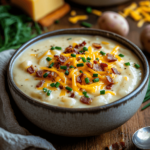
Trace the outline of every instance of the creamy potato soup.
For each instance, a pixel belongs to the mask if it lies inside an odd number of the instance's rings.
[[[127,95],[139,86],[142,78],[142,67],[141,63],[137,57],[128,49],[122,45],[112,40],[98,36],[78,35],[63,35],[59,36],[55,36],[39,41],[27,48],[25,52],[19,56],[14,65],[13,70],[13,77],[14,81],[20,90],[29,96],[39,101],[53,105],[62,107],[77,108],[84,108],[88,107],[99,106],[107,104],[117,100]]]

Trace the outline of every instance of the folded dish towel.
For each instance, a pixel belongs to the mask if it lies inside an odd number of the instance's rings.
[[[10,102],[11,97],[10,96],[6,91],[8,90],[6,86],[7,82],[6,78],[7,74],[7,70],[9,61],[15,51],[16,50],[8,50],[0,53],[0,150],[21,150],[29,148],[27,147],[32,147],[44,149],[49,150],[55,150],[55,149],[52,144],[47,141],[44,139],[37,136],[34,136],[29,133],[26,129],[20,126],[16,119],[12,108]]]

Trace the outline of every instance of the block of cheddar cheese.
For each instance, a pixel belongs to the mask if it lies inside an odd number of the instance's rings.
[[[37,21],[48,14],[54,11],[60,7],[64,5],[64,0],[11,0],[11,3],[21,8],[22,9],[33,18],[33,20]]]

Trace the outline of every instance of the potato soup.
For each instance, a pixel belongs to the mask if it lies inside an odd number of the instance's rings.
[[[113,102],[127,95],[137,88],[141,82],[142,76],[142,65],[140,61],[135,54],[128,49],[122,45],[112,40],[98,36],[78,35],[62,35],[58,36],[54,36],[37,42],[32,45],[28,48],[19,56],[14,65],[13,70],[13,77],[14,81],[20,90],[29,96],[39,101],[53,105],[62,107],[75,108],[84,108],[105,105],[109,103]]]

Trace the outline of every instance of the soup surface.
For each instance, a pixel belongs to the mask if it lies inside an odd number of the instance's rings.
[[[13,77],[14,81],[20,90],[29,96],[35,99],[44,103],[48,103],[52,105],[63,107],[76,108],[83,108],[104,105],[110,103],[119,99],[127,95],[139,86],[142,78],[142,65],[138,58],[128,49],[122,45],[112,40],[98,36],[78,35],[63,35],[59,36],[55,36],[39,41],[32,45],[28,48],[19,56],[14,65],[13,70]]]

